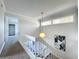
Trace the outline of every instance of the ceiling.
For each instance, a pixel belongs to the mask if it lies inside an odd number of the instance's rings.
[[[42,10],[46,16],[47,15],[54,12],[56,10],[58,10],[58,8],[62,8],[62,6],[65,7],[69,5],[77,4],[77,0],[4,0],[4,1],[6,8],[6,12],[10,12],[22,15],[34,18],[39,18],[41,15],[40,14]]]

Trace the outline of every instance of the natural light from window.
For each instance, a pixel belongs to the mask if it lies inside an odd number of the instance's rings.
[[[40,24],[43,26],[51,25],[51,20],[49,21],[45,21]]]
[[[73,16],[66,16],[68,17],[58,18],[60,19],[55,19],[53,20],[53,24],[57,24],[66,23],[73,23],[74,19]]]
[[[72,15],[70,16],[68,16],[64,17],[51,20],[41,22],[42,27],[43,26],[46,26],[56,24],[60,24],[69,23],[73,23],[74,21],[74,16]]]

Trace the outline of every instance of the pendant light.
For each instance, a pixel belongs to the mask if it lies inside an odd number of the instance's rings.
[[[43,33],[43,27],[41,25],[42,20],[43,22],[43,14],[45,13],[41,12],[42,18],[40,21],[39,19],[40,25],[40,30],[39,37],[43,39],[44,39],[46,35],[44,31]]]

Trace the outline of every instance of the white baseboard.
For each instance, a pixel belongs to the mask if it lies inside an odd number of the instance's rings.
[[[2,51],[5,44],[5,42],[4,41],[1,45],[0,52],[0,55]]]

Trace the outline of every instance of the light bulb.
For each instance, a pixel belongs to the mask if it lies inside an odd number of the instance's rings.
[[[40,32],[39,36],[41,37],[39,38],[45,38],[45,36],[46,36],[44,32]]]

